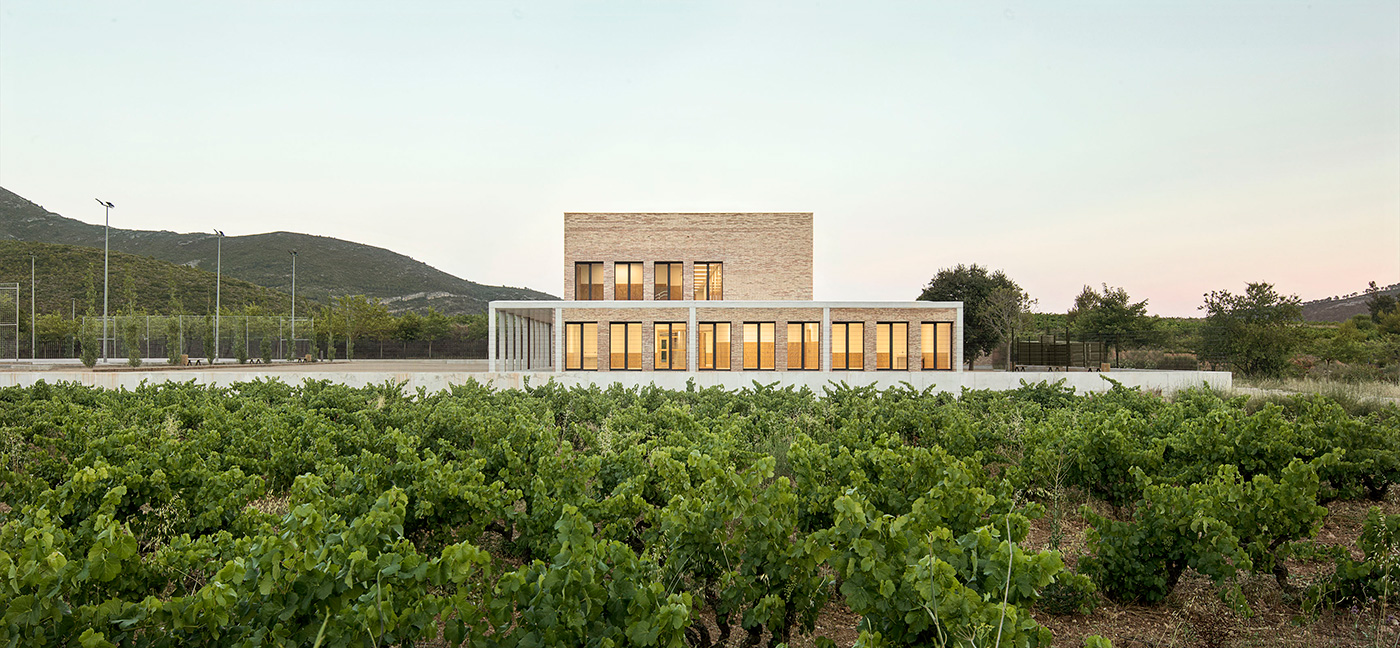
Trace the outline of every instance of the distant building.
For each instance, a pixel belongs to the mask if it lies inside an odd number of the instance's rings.
[[[564,220],[564,301],[499,301],[490,303],[490,371],[527,372],[682,372],[693,375],[709,372],[814,372],[807,384],[824,383],[848,372],[962,371],[962,302],[925,302],[813,301],[813,217],[811,213],[566,213]]]

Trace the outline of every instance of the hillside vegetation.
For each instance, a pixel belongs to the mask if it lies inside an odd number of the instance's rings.
[[[58,313],[67,317],[75,312],[79,317],[90,310],[98,314],[102,313],[103,281],[103,249],[97,248],[28,242],[2,241],[0,245],[0,283],[20,282],[23,317],[27,325],[30,283],[30,256],[34,257],[36,309],[41,313]],[[133,300],[137,309],[150,313],[171,313],[173,296],[184,312],[194,314],[214,312],[216,273],[147,257],[113,251],[110,256],[109,277],[109,309],[114,313],[128,307]],[[290,307],[290,295],[232,277],[224,273],[220,301],[226,311],[256,306],[270,313],[285,313]],[[306,300],[299,300],[300,308],[310,308]]]
[[[403,255],[381,248],[333,238],[286,232],[226,237],[222,247],[223,276],[236,278],[284,292],[291,292],[291,250],[297,250],[297,292],[323,300],[330,295],[362,294],[389,302],[392,311],[423,310],[430,306],[449,314],[484,312],[489,301],[547,299],[555,297],[531,289],[484,285],[461,279]],[[104,228],[55,214],[10,191],[0,188],[0,240],[44,242],[102,248]],[[133,230],[111,228],[110,243],[112,250],[151,257],[212,272],[215,268],[217,239],[215,234]]]

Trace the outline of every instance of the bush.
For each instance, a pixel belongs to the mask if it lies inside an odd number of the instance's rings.
[[[1344,553],[1336,558],[1334,574],[1326,580],[1309,588],[1305,599],[1310,607],[1361,604],[1374,601],[1384,605],[1396,594],[1400,583],[1400,515],[1383,515],[1379,508],[1372,507],[1369,512],[1357,544],[1363,553],[1363,560],[1357,561]]]

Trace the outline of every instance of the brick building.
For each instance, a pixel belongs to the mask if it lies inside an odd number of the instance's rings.
[[[813,301],[813,218],[811,213],[566,213],[564,221],[564,301],[490,303],[490,371],[801,372],[839,373],[858,371],[962,371],[962,304],[958,302],[861,302]]]

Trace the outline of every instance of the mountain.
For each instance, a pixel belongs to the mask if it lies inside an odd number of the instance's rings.
[[[324,303],[329,295],[361,294],[383,300],[392,311],[425,310],[430,306],[449,314],[485,312],[489,300],[550,300],[558,298],[531,289],[478,284],[454,276],[390,250],[333,238],[288,232],[275,232],[223,238],[221,258],[223,275],[289,293],[291,289],[291,249],[297,250],[296,293]],[[0,187],[0,240],[31,241],[103,248],[103,227],[54,214],[10,191]],[[211,272],[215,271],[217,237],[211,233],[182,233],[111,228],[111,250],[146,256]]]
[[[103,251],[98,247],[0,240],[0,283],[19,282],[21,319],[27,324],[30,306],[31,256],[33,261],[35,308],[39,313],[58,313],[64,316],[102,313],[103,283]],[[179,310],[193,315],[213,312],[216,299],[214,273],[143,256],[112,251],[108,266],[108,307],[111,314],[116,314],[132,306],[147,313],[168,314]],[[224,275],[217,299],[225,309],[239,311],[248,306],[256,306],[271,314],[286,314],[290,306],[290,296],[272,289]],[[13,312],[12,294],[0,291],[0,313]],[[311,314],[310,303],[298,298],[298,315]],[[172,308],[172,298],[180,304]]]
[[[1302,305],[1304,319],[1308,321],[1343,322],[1359,314],[1370,314],[1366,302],[1372,296],[1363,291],[1340,296],[1336,296],[1305,302]],[[1380,288],[1379,292],[1400,298],[1400,283]]]

